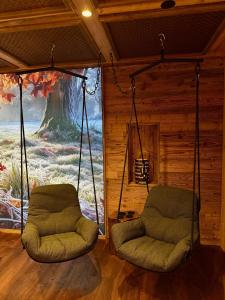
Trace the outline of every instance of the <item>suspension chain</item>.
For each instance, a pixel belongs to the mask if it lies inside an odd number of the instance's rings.
[[[95,95],[96,92],[98,88],[101,78],[101,74],[102,58],[102,54],[100,51],[98,58],[98,64],[96,76],[96,81],[94,87],[94,89],[92,90],[88,90],[88,89],[86,86],[85,89],[87,93],[87,94],[91,95]]]
[[[87,85],[86,88],[85,87],[87,94],[91,95],[95,95],[96,92],[98,88],[99,84],[101,80],[101,75],[102,59],[102,55],[100,51],[98,58],[98,64],[96,77],[96,81],[93,90],[88,90]],[[123,89],[120,85],[118,81],[116,70],[114,63],[113,57],[112,53],[110,53],[110,57],[112,70],[113,76],[113,82],[115,86],[116,86],[120,93],[124,95],[128,95],[129,93],[128,91]]]
[[[112,68],[113,80],[114,85],[115,85],[120,93],[124,95],[128,95],[129,94],[128,91],[124,90],[120,85],[118,81],[116,70],[114,63],[113,56],[112,52],[111,54],[110,52],[111,68]]]

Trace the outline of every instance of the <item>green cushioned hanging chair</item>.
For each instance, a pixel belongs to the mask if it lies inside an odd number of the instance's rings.
[[[183,262],[191,250],[192,246],[192,206],[193,192],[188,190],[165,186],[155,186],[150,192],[147,198],[144,210],[139,219],[129,221],[113,225],[112,230],[112,237],[116,250],[121,257],[136,265],[150,270],[162,272],[172,271]],[[195,198],[193,242],[195,243],[199,237],[199,207],[197,197]]]
[[[200,62],[196,61],[195,77],[196,79],[196,91],[195,114],[194,148],[193,155],[194,160],[193,177],[193,191],[161,185],[153,187],[149,193],[148,181],[149,175],[145,167],[141,172],[142,177],[145,178],[148,195],[144,210],[138,219],[112,225],[112,238],[118,254],[123,258],[136,265],[153,271],[164,272],[172,271],[176,268],[189,256],[195,244],[199,239],[199,221],[200,199],[200,146],[199,115],[199,94]],[[119,221],[121,215],[120,212],[127,159],[131,133],[133,113],[135,116],[135,121],[143,166],[144,166],[144,159],[135,101],[136,97],[136,86],[135,81],[136,76],[164,62],[164,48],[162,47],[161,55],[161,60],[154,63],[129,75],[131,79],[132,104],[124,162],[117,218]],[[165,38],[160,33],[160,38],[162,46]],[[187,59],[182,59],[181,62],[192,62]],[[198,192],[198,196],[196,196],[196,185]]]
[[[57,184],[40,186],[33,189],[31,195],[29,191],[29,182],[26,143],[23,112],[22,85],[23,80],[19,75],[18,82],[20,93],[20,134],[21,178],[21,231],[22,243],[30,257],[39,262],[60,262],[72,259],[84,254],[91,249],[98,237],[99,223],[98,209],[94,173],[91,145],[88,123],[88,117],[85,96],[86,86],[85,81],[87,77],[81,75],[67,70],[56,68],[56,70],[74,77],[78,77],[82,79],[83,102],[82,109],[82,117],[80,141],[80,146],[77,191],[72,184]],[[84,217],[81,212],[78,197],[79,188],[83,140],[84,117],[86,120],[86,130],[88,140],[93,187],[96,215],[96,223]],[[24,193],[24,189],[23,156],[24,156],[26,176],[27,193],[29,202],[28,217],[28,221],[24,227],[23,205]],[[49,69],[53,70],[54,66]],[[35,69],[28,72],[36,71]],[[27,73],[23,71],[21,74]]]
[[[33,190],[30,197],[28,215],[28,221],[24,229],[22,236],[22,242],[30,257],[39,262],[59,262],[72,259],[86,253],[91,249],[98,237],[98,225],[94,222],[89,220],[82,215],[76,190],[71,184],[59,184],[57,185],[51,185],[41,186],[34,189]]]

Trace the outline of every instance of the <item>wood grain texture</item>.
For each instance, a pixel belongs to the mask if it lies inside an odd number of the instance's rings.
[[[192,189],[193,155],[194,121],[195,96],[194,65],[176,64],[159,66],[151,72],[147,72],[139,76],[136,83],[137,105],[138,116],[140,124],[151,123],[160,123],[160,150],[159,183]],[[201,242],[208,244],[219,244],[220,238],[221,192],[222,150],[222,132],[224,85],[223,59],[206,59],[202,66],[201,75],[200,94],[201,168],[202,202],[200,218],[201,224]],[[117,210],[125,149],[127,126],[131,104],[129,96],[121,95],[113,83],[111,68],[104,67],[104,115],[105,137],[105,168],[107,203],[108,215]],[[141,212],[146,198],[146,187],[128,185],[125,177],[124,195],[122,205],[123,210],[132,209]],[[127,75],[142,66],[125,66],[117,67],[119,82],[123,88],[129,90],[130,82]]]
[[[222,170],[222,186],[221,190],[222,194],[221,213],[221,246],[224,251],[225,251],[225,106],[224,104],[223,114],[223,147]],[[224,102],[225,104],[225,75],[224,77]],[[224,73],[225,71],[225,63],[224,65]]]
[[[207,53],[218,54],[222,57],[224,57],[225,55],[225,19],[218,28],[212,37],[210,41],[206,47],[204,51],[204,53]]]
[[[168,9],[161,9],[161,1],[135,1],[107,1],[104,3],[100,2],[97,11],[100,21],[105,22],[123,21],[144,18],[152,18],[169,16],[173,16],[181,14],[183,15],[187,14],[202,13],[214,11],[219,11],[224,10],[225,6],[223,0],[218,1],[204,0],[205,1],[199,0],[191,0],[181,1],[177,2],[175,7],[172,10]]]
[[[173,272],[165,274],[155,273],[141,269],[132,265],[116,256],[110,254],[105,240],[99,240],[94,250],[88,254],[77,259],[62,263],[50,264],[40,264],[30,259],[26,252],[22,249],[18,235],[6,234],[0,233],[0,300],[12,300],[16,299],[23,300],[72,300],[76,299],[91,300],[178,300],[220,300],[224,299],[225,279],[225,254],[215,246],[202,246],[193,253],[192,259]]]

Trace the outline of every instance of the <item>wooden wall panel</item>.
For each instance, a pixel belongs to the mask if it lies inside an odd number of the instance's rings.
[[[221,247],[225,252],[225,106],[224,104],[223,112],[223,149],[222,168],[222,186],[221,190],[222,194],[221,201],[222,201],[221,206],[221,229],[220,227],[221,233]],[[224,77],[224,102],[225,104],[225,75]],[[225,73],[225,59],[224,61],[224,75]]]
[[[158,67],[153,71],[145,73],[139,76],[136,82],[137,106],[138,115],[140,123],[160,123],[160,183],[192,189],[193,155],[194,121],[195,88],[194,73],[194,65],[166,65]],[[219,59],[215,60],[205,60],[202,66],[200,91],[201,147],[202,196],[201,223],[201,239],[203,243],[218,244],[220,236],[221,192],[222,130],[224,87],[223,78],[224,74],[223,61]],[[121,95],[113,83],[112,72],[108,66],[103,69],[104,91],[105,161],[106,192],[107,210],[109,216],[117,209],[119,197],[128,122],[131,103],[129,96]],[[147,193],[145,187],[132,184],[128,185],[128,179],[126,173],[122,209],[134,209],[141,213]],[[121,66],[117,68],[119,81],[122,87],[128,90],[130,85],[128,74],[141,66]]]

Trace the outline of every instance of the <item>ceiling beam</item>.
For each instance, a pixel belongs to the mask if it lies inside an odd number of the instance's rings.
[[[0,32],[13,32],[31,30],[49,28],[54,28],[58,27],[65,26],[75,25],[80,23],[80,18],[67,8],[63,7],[56,7],[52,8],[48,8],[29,10],[22,11],[14,13],[10,12],[8,13],[0,14]]]
[[[94,6],[92,0],[64,0],[64,2],[70,3],[70,7],[73,9],[74,13],[78,13],[78,14],[82,19],[90,35],[99,49],[106,61],[110,62],[110,54],[111,52],[116,60],[117,56],[113,46],[104,28],[104,27],[99,20]],[[90,18],[86,18],[82,16],[82,12],[84,9],[88,9],[92,11],[92,15]]]
[[[0,70],[0,74],[6,73],[9,72],[23,71],[33,69],[37,69],[42,68],[49,67],[49,64],[35,65],[29,66],[24,64],[21,61],[19,66],[19,61],[16,62],[15,60],[16,59],[11,56],[12,60],[10,61],[16,66],[17,63],[17,67],[12,67],[14,66],[8,67],[1,67]],[[118,61],[115,61],[115,65],[124,66],[148,64],[153,61],[159,59],[159,55],[155,55],[157,56],[142,57],[138,57],[126,59],[122,59]],[[87,67],[95,67],[99,66],[97,60],[91,60],[89,61],[72,62],[62,63],[55,63],[55,66],[58,67],[68,69],[79,69]],[[200,54],[192,53],[188,53],[190,54],[169,54],[165,56],[168,58],[175,58],[184,57],[184,56],[188,58],[221,58],[221,55],[217,55],[212,53]],[[106,67],[111,67],[111,63],[110,62],[106,62],[102,64]],[[0,51],[0,59],[1,57],[1,49]],[[8,59],[6,56],[4,60]]]
[[[180,0],[176,0],[176,7],[169,9],[161,9],[160,5],[162,1],[145,1],[137,3],[123,4],[114,5],[102,7],[97,8],[96,10],[99,16],[99,21],[103,22],[126,21],[136,19],[152,17],[161,17],[178,15],[203,13],[217,11],[225,10],[225,0]]]
[[[75,19],[74,16],[64,16],[60,16],[42,17],[38,18],[26,19],[17,21],[5,22],[0,22],[0,33],[18,32],[25,31],[44,29],[55,28],[70,26],[75,26],[79,24],[80,24],[80,19]]]
[[[28,67],[27,64],[26,64],[20,60],[8,53],[3,50],[0,49],[0,59],[1,59],[7,62],[8,63],[9,63],[20,68],[24,68]]]
[[[205,49],[204,52],[212,55],[219,55],[223,57],[225,57],[225,20],[224,20],[215,33]]]
[[[27,10],[16,11],[16,13],[11,11],[3,13],[0,13],[0,22],[3,21],[9,21],[23,19],[29,19],[47,16],[53,16],[63,14],[70,12],[70,9],[64,6],[62,8],[61,6],[59,7],[43,8]]]

